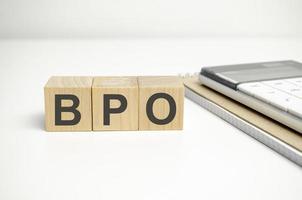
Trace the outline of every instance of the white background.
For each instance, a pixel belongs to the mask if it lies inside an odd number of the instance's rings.
[[[80,1],[57,0],[51,1],[39,0],[0,0],[0,112],[0,200],[25,200],[96,199],[109,200],[117,199],[146,200],[209,199],[302,199],[302,174],[301,168],[199,106],[186,99],[184,111],[184,127],[183,131],[118,132],[48,133],[44,131],[44,106],[43,87],[49,77],[55,75],[173,75],[198,72],[202,66],[290,59],[302,61],[301,1],[270,0],[256,1],[239,0],[221,1],[171,1],[133,1],[98,1],[94,0]]]
[[[0,36],[5,37],[63,37],[67,38],[72,37],[119,37],[174,37],[178,36],[182,37],[215,36],[289,36],[301,36],[302,32],[301,23],[301,15],[302,1],[298,0],[227,0],[223,1],[219,0],[0,0]]]

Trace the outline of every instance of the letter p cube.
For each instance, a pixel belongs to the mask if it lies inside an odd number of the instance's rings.
[[[95,77],[93,82],[92,91],[93,113],[93,130],[138,130],[138,85],[136,77]]]

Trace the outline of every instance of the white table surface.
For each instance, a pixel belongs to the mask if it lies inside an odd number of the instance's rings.
[[[185,100],[184,121],[184,131],[116,132],[48,133],[44,131],[44,110],[43,87],[50,75],[175,75],[182,73],[199,71],[201,66],[289,59],[302,60],[302,39],[289,38],[239,39],[232,38],[174,39],[123,39],[83,40],[0,40],[0,87],[1,91],[0,118],[0,199],[44,200],[75,199],[129,199],[133,200],[152,199],[160,200],[179,199],[302,199],[302,172],[300,167],[250,137],[187,99]]]

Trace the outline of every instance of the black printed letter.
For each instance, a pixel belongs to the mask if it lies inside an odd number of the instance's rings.
[[[174,100],[169,94],[165,93],[157,93],[155,94],[154,94],[148,99],[146,107],[146,112],[149,119],[151,121],[156,124],[160,125],[164,125],[170,123],[174,118],[176,114],[176,104]],[[153,109],[153,105],[155,101],[156,100],[160,98],[162,98],[168,101],[170,108],[170,109],[169,113],[167,117],[163,119],[159,119],[154,116]]]
[[[65,94],[61,95],[55,95],[55,125],[75,125],[80,122],[81,117],[81,113],[77,110],[76,109],[79,105],[79,99],[74,95]],[[70,112],[74,114],[74,118],[71,120],[62,120],[61,115],[62,112]],[[73,105],[69,107],[62,107],[62,100],[71,100],[73,103]]]
[[[121,113],[126,110],[127,106],[127,98],[126,100],[125,96],[118,94],[104,94],[104,98],[103,111],[104,112],[103,114],[104,118],[103,123],[105,125],[110,125],[110,113]],[[120,102],[120,107],[116,108],[110,108],[110,100],[119,100]]]

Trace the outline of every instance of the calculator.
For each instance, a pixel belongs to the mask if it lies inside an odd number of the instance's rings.
[[[284,61],[280,61],[242,64],[207,67],[203,67],[199,75],[199,79],[200,83],[224,95],[269,117],[302,134],[302,63],[290,60],[286,60]]]

